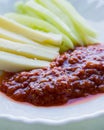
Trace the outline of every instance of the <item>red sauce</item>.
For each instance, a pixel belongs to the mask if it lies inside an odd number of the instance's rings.
[[[102,93],[104,92],[104,45],[94,45],[96,46],[81,47],[77,47],[74,51],[70,50],[59,56],[51,63],[50,67],[45,68],[41,69],[37,69],[30,71],[26,72],[12,73],[7,73],[5,77],[2,81],[0,86],[0,90],[10,97],[18,101],[27,102],[40,106],[48,106],[64,104],[65,103],[72,99],[83,97],[93,94]]]

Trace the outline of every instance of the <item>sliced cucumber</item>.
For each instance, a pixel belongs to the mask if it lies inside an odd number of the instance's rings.
[[[45,67],[49,66],[50,63],[46,61],[38,60],[34,59],[36,60],[31,59],[21,56],[20,56],[13,54],[1,51],[0,52],[0,70],[10,72],[15,72],[27,70],[31,70],[32,69]]]
[[[30,58],[34,58],[33,59],[35,58],[43,60],[47,60],[50,61],[56,58],[59,53],[57,52],[52,52],[43,48],[32,46],[34,45],[23,44],[19,43],[6,40],[2,39],[0,39],[0,51],[4,51],[12,53],[23,56]]]
[[[37,42],[39,42],[43,44],[52,44],[58,46],[60,46],[62,42],[62,35],[59,34],[47,33],[40,31],[31,29],[16,22],[5,17],[1,16],[0,17],[0,27],[1,27],[10,31],[14,32],[18,34],[20,34],[28,38]]]

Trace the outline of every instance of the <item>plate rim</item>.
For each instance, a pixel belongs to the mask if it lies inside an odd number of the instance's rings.
[[[6,119],[12,121],[24,123],[31,124],[38,124],[39,122],[39,124],[54,125],[63,125],[69,123],[71,123],[84,120],[91,119],[98,117],[102,115],[104,115],[104,110],[100,110],[100,111],[95,112],[91,114],[85,114],[81,116],[77,117],[79,116],[76,117],[64,119],[58,121],[58,120],[45,119],[41,118],[31,119],[27,118],[20,116],[22,117],[16,117],[11,115],[7,115],[3,114],[3,116],[1,113],[0,118],[1,119]]]
[[[41,124],[54,125],[62,125],[63,123],[63,125],[67,123],[75,122],[89,119],[92,119],[102,115],[104,115],[104,110],[99,110],[99,111],[87,114],[84,114],[80,116],[73,117],[69,117],[65,119],[58,120],[48,119],[41,118],[31,119],[24,117],[20,116],[22,117],[16,117],[12,115],[8,114],[9,115],[4,114],[0,114],[0,120],[3,119],[5,119],[13,121],[18,121],[24,123],[33,124],[37,124],[37,123]]]

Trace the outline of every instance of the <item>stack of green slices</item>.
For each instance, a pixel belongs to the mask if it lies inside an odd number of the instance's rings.
[[[27,70],[49,66],[50,62],[51,61],[56,58],[59,54],[64,52],[70,49],[74,49],[75,46],[83,46],[95,43],[97,42],[96,37],[97,35],[94,29],[91,28],[83,17],[79,15],[79,14],[70,3],[66,0],[27,0],[29,1],[16,3],[16,12],[5,14],[4,16],[0,16],[0,70],[14,72],[25,70]]]

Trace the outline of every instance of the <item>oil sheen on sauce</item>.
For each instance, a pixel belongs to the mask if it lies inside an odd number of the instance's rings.
[[[60,55],[51,63],[49,67],[41,69],[38,69],[16,73],[7,73],[3,76],[0,87],[0,91],[4,93],[11,98],[17,101],[26,102],[39,106],[49,106],[60,105],[64,104],[73,100],[73,101],[77,99],[78,98],[85,97],[90,95],[94,95],[100,93],[104,93],[104,45],[94,45],[86,47],[78,47],[74,50],[70,50],[61,55]]]

